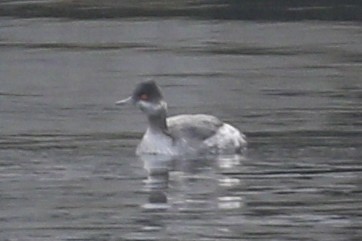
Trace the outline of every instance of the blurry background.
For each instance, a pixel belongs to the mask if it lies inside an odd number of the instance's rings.
[[[0,7],[0,240],[286,240],[360,240],[362,221],[361,191],[362,125],[362,34],[361,29],[362,1],[108,1],[3,1]],[[137,109],[114,107],[114,101],[129,96],[136,84],[147,79],[155,79],[163,90],[171,115],[182,113],[210,113],[238,127],[248,136],[248,154],[243,157],[222,157],[211,160],[168,161],[140,160],[134,156],[134,150],[146,127],[146,119]]]

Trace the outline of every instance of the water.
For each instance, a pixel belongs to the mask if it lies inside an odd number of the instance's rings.
[[[361,28],[357,22],[266,22],[147,18],[108,20],[75,20],[40,18],[29,19],[1,18],[0,23],[0,70],[1,74],[0,105],[0,240],[275,240],[360,240],[362,233],[362,164],[362,133]],[[209,113],[235,125],[248,136],[248,155],[188,160],[139,159],[133,154],[147,122],[137,109],[115,107],[114,102],[129,95],[138,81],[154,78],[162,87],[171,115],[179,113]]]

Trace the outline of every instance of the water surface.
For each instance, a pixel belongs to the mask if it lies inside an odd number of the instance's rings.
[[[25,19],[2,18],[0,22],[0,66],[1,78],[0,101],[0,240],[329,240],[360,240],[362,221],[361,153],[362,51],[360,25],[352,22],[265,22],[172,19],[72,20],[47,18]],[[114,107],[114,101],[128,96],[137,82],[151,78],[158,81],[168,102],[170,115],[181,113],[207,113],[215,115],[241,129],[248,137],[248,153],[244,156],[228,156],[191,160],[138,159],[133,152],[145,129],[146,120],[137,109]]]

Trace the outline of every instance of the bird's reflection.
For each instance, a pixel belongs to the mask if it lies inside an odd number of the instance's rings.
[[[144,168],[147,172],[147,178],[145,181],[145,188],[149,194],[148,201],[143,207],[148,210],[173,208],[181,210],[196,211],[215,209],[233,209],[241,207],[242,197],[237,197],[228,195],[227,189],[237,185],[241,185],[240,180],[230,177],[230,175],[224,175],[224,173],[235,172],[239,170],[241,162],[245,157],[239,155],[195,158],[177,158],[164,156],[148,155],[140,158],[144,165]]]
[[[173,159],[169,157],[157,156],[151,155],[143,156],[140,158],[144,165],[144,168],[147,172],[147,178],[145,181],[145,188],[149,193],[148,202],[144,206],[145,209],[169,209],[168,201],[167,192],[169,184],[169,174],[172,169]]]

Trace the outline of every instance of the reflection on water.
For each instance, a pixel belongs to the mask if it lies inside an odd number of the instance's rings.
[[[239,184],[239,181],[223,175],[219,172],[230,170],[240,165],[244,157],[236,155],[234,156],[228,156],[188,159],[180,159],[166,158],[151,156],[143,156],[141,160],[144,162],[144,167],[147,171],[148,177],[146,183],[146,187],[149,192],[149,205],[146,205],[145,208],[152,208],[169,207],[167,206],[159,206],[154,204],[167,204],[178,210],[188,211],[209,210],[213,210],[218,208],[225,209],[240,208],[240,196],[235,197],[223,196],[222,187],[231,187],[235,184]],[[176,187],[179,189],[178,193],[169,192],[169,186]]]
[[[361,60],[362,53],[360,25],[350,22],[260,22],[171,19],[123,19],[86,21],[57,19],[21,19],[3,18],[0,22],[0,83],[0,240],[7,240],[269,240],[359,240],[362,235],[361,136]],[[211,158],[181,159],[138,158],[133,154],[146,125],[141,113],[132,108],[120,110],[113,105],[115,101],[130,94],[136,83],[147,78],[156,79],[163,89],[171,114],[190,113],[207,113],[215,115],[239,128],[247,135],[249,143],[247,156],[224,156]],[[0,7],[19,6],[2,1]]]

